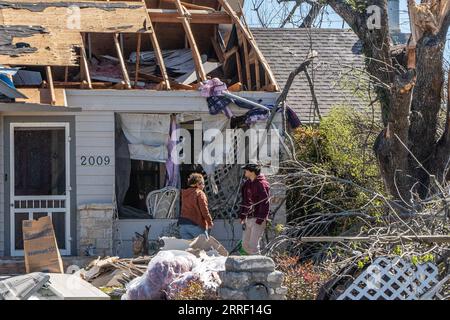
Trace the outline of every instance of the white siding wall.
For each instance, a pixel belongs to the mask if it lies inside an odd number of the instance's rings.
[[[76,163],[71,165],[76,165],[77,185],[76,183],[77,205],[99,203],[112,203],[115,177],[114,126],[114,112],[165,113],[179,112],[196,113],[200,112],[209,113],[205,98],[201,97],[198,92],[178,91],[167,92],[147,91],[103,90],[66,90],[68,106],[83,108],[83,112],[71,113],[46,113],[20,112],[20,108],[16,108],[18,112],[8,112],[0,115],[0,257],[4,251],[4,160],[3,147],[4,143],[3,134],[3,116],[38,116],[75,115],[76,123]],[[111,164],[107,165],[82,166],[81,161],[81,156],[109,156]],[[276,93],[259,93],[242,94],[249,99],[262,98],[264,103],[273,103],[277,97]],[[235,107],[231,108],[238,113],[242,113],[246,110]]]
[[[114,167],[115,158],[114,147],[114,113],[106,111],[104,112],[87,111],[76,115],[76,161],[77,183],[77,205],[93,203],[112,203],[113,195],[115,170]],[[82,156],[95,158],[108,156],[110,160],[110,165],[82,165],[81,158]]]

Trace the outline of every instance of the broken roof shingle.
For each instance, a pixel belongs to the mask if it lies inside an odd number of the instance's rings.
[[[368,103],[355,95],[354,91],[359,82],[349,75],[355,70],[362,71],[364,67],[364,59],[362,55],[362,46],[356,35],[351,30],[339,29],[306,29],[302,28],[288,29],[272,29],[253,28],[252,32],[263,54],[268,61],[280,86],[283,88],[290,73],[305,60],[311,49],[318,52],[318,57],[309,69],[310,74],[313,81],[321,115],[326,115],[334,105],[349,105],[359,109],[368,107]],[[288,96],[288,103],[297,113],[303,122],[319,121],[314,117],[312,97],[308,83],[302,72],[296,78]]]

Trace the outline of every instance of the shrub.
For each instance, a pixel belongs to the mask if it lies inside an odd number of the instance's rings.
[[[218,300],[218,294],[210,290],[206,290],[203,285],[203,283],[199,280],[193,280],[188,282],[187,286],[174,294],[174,295],[169,298],[172,300]]]
[[[320,288],[326,281],[328,277],[327,273],[319,272],[311,263],[299,264],[298,258],[285,255],[278,255],[274,257],[274,259],[277,269],[285,274],[283,284],[287,289],[287,300],[314,300],[316,297]]]
[[[296,155],[298,160],[309,165],[311,172],[322,173],[336,177],[352,183],[335,182],[331,180],[311,186],[309,182],[297,181],[290,181],[287,206],[290,220],[310,213],[348,210],[357,209],[364,205],[371,199],[372,195],[364,191],[359,186],[384,194],[382,180],[381,179],[376,158],[372,149],[376,137],[381,129],[379,122],[369,114],[357,111],[349,107],[337,107],[332,109],[328,116],[323,118],[318,127],[308,126],[301,127],[295,130],[292,135],[296,149]]]

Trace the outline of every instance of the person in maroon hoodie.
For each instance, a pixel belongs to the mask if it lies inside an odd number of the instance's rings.
[[[248,164],[243,167],[246,180],[243,185],[241,190],[242,194],[241,212],[240,216],[244,229],[242,243],[242,247],[247,254],[251,255],[260,254],[260,240],[265,230],[270,209],[270,186],[264,175],[261,172],[261,166],[254,164]]]

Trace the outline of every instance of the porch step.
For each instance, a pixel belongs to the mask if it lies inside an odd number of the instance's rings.
[[[26,273],[25,268],[25,263],[23,257],[0,257],[0,275],[17,275]],[[89,264],[92,261],[96,259],[96,257],[74,256],[70,256],[66,257],[62,257],[65,272],[70,265],[76,265],[82,268]]]

